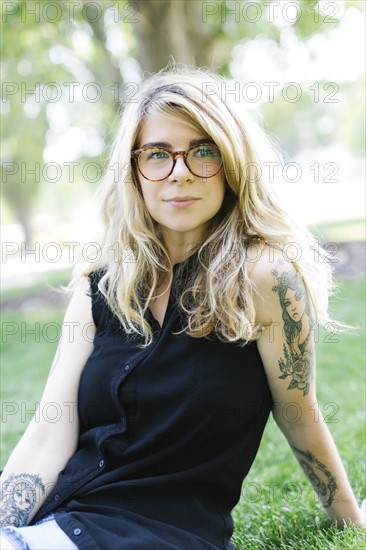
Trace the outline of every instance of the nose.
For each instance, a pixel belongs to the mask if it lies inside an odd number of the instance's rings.
[[[183,154],[180,154],[176,156],[173,170],[168,179],[173,182],[186,181],[190,181],[194,178],[185,162]]]

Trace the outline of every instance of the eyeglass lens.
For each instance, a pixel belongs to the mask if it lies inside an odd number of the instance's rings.
[[[189,151],[186,160],[189,169],[193,175],[204,178],[208,178],[217,174],[220,169],[222,164],[222,160],[220,152],[216,146],[208,144],[209,145],[201,145],[194,148]],[[162,180],[169,176],[173,167],[173,157],[169,151],[161,148],[150,148],[139,153],[138,162],[139,170],[146,179],[157,180]]]

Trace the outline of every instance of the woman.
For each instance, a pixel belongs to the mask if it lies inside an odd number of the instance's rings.
[[[283,344],[283,349],[285,361],[281,359],[278,364],[282,373],[280,378],[284,379],[291,375],[292,378],[289,389],[296,388],[302,389],[305,395],[309,391],[312,374],[312,350],[313,342],[311,338],[311,316],[304,289],[299,286],[296,272],[288,273],[282,273],[280,277],[274,270],[273,274],[277,280],[277,284],[271,289],[278,294],[282,313],[283,327],[286,343]]]
[[[263,163],[274,157],[260,129],[223,92],[222,80],[204,71],[174,68],[149,78],[141,88],[137,102],[127,104],[114,145],[106,177],[99,192],[105,227],[99,264],[84,266],[65,316],[64,329],[41,403],[58,402],[63,412],[58,423],[32,422],[10,458],[3,474],[3,547],[78,549],[230,549],[233,524],[230,512],[239,499],[241,485],[255,457],[268,416],[271,410],[329,515],[341,526],[347,523],[364,524],[338,453],[324,422],[315,422],[311,407],[316,400],[312,323],[327,321],[327,297],[331,279],[326,262],[310,262],[311,236],[293,221],[273,193]],[[289,401],[302,407],[302,422],[294,423],[280,413]],[[301,258],[292,263],[288,257],[289,242],[301,247]],[[286,313],[287,303],[302,298],[298,310]],[[73,338],[67,338],[66,327],[74,326]],[[292,376],[291,386],[283,379]]]

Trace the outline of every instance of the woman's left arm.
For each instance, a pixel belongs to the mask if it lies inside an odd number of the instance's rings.
[[[317,402],[316,394],[314,337],[308,296],[301,278],[297,274],[292,263],[283,260],[278,252],[271,256],[264,254],[252,270],[251,277],[258,290],[258,294],[255,299],[256,321],[265,327],[258,342],[258,348],[264,366],[274,402],[273,415],[277,423],[287,439],[296,457],[323,505],[331,520],[337,519],[337,525],[343,528],[345,524],[352,523],[365,527],[365,517],[357,503],[338,452],[328,428],[321,414],[314,414],[314,407]]]

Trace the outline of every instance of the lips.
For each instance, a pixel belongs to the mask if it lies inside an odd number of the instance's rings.
[[[172,201],[176,202],[183,201],[198,200],[198,198],[191,196],[185,196],[179,197],[181,196],[177,196],[169,199],[165,199],[166,202],[170,202]]]
[[[166,199],[165,202],[171,206],[177,208],[183,208],[188,207],[192,205],[199,200],[198,198],[194,197],[186,196],[188,197],[174,197],[170,199]]]

